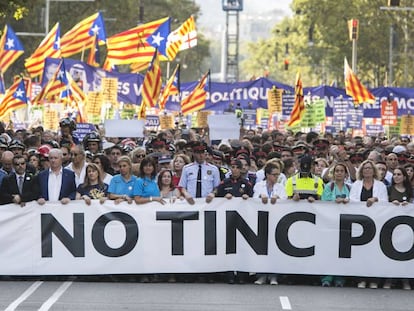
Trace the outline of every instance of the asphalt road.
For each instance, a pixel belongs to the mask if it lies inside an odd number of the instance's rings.
[[[325,288],[309,285],[256,285],[252,284],[232,285],[221,283],[208,284],[204,283],[151,283],[121,282],[92,282],[74,280],[50,281],[26,280],[6,280],[0,281],[0,309],[9,311],[14,310],[100,310],[104,311],[109,310],[181,310],[237,311],[250,310],[270,311],[281,310],[315,310],[322,311],[343,310],[364,311],[368,310],[385,311],[413,311],[414,297],[413,292],[399,289],[358,289],[353,287],[337,288]]]

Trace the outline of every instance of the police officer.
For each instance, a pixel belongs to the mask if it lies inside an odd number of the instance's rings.
[[[224,197],[230,199],[233,197],[241,197],[244,199],[246,199],[253,196],[253,187],[249,180],[245,178],[241,175],[241,171],[243,167],[242,162],[238,159],[233,159],[231,162],[231,176],[223,180],[220,184],[217,189],[217,197]]]
[[[184,166],[178,187],[184,187],[190,194],[193,198],[206,198],[206,202],[210,203],[215,196],[215,192],[214,192],[220,183],[220,174],[218,168],[214,165],[206,162],[207,150],[207,145],[203,142],[196,141],[192,145],[194,162]]]
[[[74,133],[77,127],[76,122],[72,119],[68,117],[61,119],[59,123],[60,129],[61,134],[59,138],[59,142],[60,146],[64,146],[65,145],[69,146],[69,148],[73,146],[73,145],[77,145],[79,144],[79,140]]]
[[[300,172],[287,179],[286,186],[286,193],[289,198],[295,201],[299,201],[301,199],[306,199],[310,202],[314,202],[315,200],[319,200],[323,192],[323,180],[316,175],[312,174],[312,170],[314,163],[313,159],[310,155],[306,154],[300,159]]]
[[[96,155],[96,154],[101,152],[102,150],[102,141],[100,136],[98,132],[93,131],[89,133],[84,137],[83,142],[84,149],[85,151],[89,151],[92,155]]]
[[[217,189],[217,197],[223,197],[228,199],[232,199],[234,197],[241,197],[245,200],[253,196],[253,187],[249,180],[242,176],[241,172],[243,167],[241,160],[237,159],[233,159],[231,162],[231,176],[223,180],[220,184]],[[241,284],[246,282],[249,274],[245,272],[230,271],[226,273],[227,282],[230,284],[233,284],[237,282]]]

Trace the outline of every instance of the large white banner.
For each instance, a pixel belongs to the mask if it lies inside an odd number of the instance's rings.
[[[392,277],[414,277],[413,261],[414,255],[414,206],[399,207],[389,204],[376,204],[369,209],[363,203],[337,204],[326,202],[280,202],[264,205],[257,199],[242,200],[237,198],[231,200],[216,198],[209,205],[199,198],[194,206],[183,202],[169,203],[163,206],[155,202],[143,205],[114,204],[112,200],[100,205],[97,201],[88,206],[82,201],[75,201],[67,205],[49,203],[43,206],[31,202],[22,208],[13,204],[0,206],[0,275],[17,275],[114,274],[237,271],[305,274]]]

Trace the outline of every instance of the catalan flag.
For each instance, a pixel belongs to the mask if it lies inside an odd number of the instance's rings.
[[[0,103],[0,119],[6,117],[9,113],[14,111],[17,109],[23,108],[27,106],[27,102],[26,87],[23,79],[19,77],[6,92],[4,97]]]
[[[187,97],[182,100],[181,105],[181,110],[184,115],[203,109],[205,106],[207,96],[207,92],[206,88],[207,88],[209,84],[208,79],[209,81],[210,71],[208,71],[201,79],[196,86]]]
[[[94,40],[96,35],[100,42],[106,43],[106,34],[103,17],[101,13],[99,12],[83,20],[77,24],[70,30],[62,36],[61,41],[61,57],[67,57],[79,53],[90,47]]]
[[[180,68],[178,63],[173,73],[164,88],[160,97],[159,103],[159,107],[161,110],[165,109],[165,106],[169,96],[172,95],[179,94],[180,84],[179,76],[180,74]]]
[[[87,99],[86,95],[84,93],[78,85],[73,79],[69,73],[67,77],[69,84],[69,94],[68,99],[72,101],[73,102],[77,112],[76,119],[77,123],[86,123],[87,119],[85,118],[86,114],[82,109]]]
[[[90,50],[87,62],[90,65],[95,67],[99,67],[100,63],[99,41],[99,40],[97,36],[95,36],[90,48]]]
[[[68,97],[69,94],[67,93],[68,87],[68,81],[65,68],[64,60],[62,59],[58,65],[55,72],[51,78],[47,82],[40,92],[33,101],[38,104],[40,101],[49,100],[56,97],[63,98]]]
[[[356,107],[363,103],[375,103],[375,96],[370,92],[368,90],[359,80],[353,72],[348,63],[346,57],[344,60],[345,82],[345,88],[346,94],[352,97],[354,101],[354,106]]]
[[[195,21],[193,16],[189,17],[181,26],[169,34],[168,38],[167,47],[167,55],[170,61],[174,59],[179,50],[183,50],[191,47],[197,45],[197,35],[195,25]],[[188,40],[191,32],[195,38],[195,42],[193,39],[192,44],[185,44],[190,40]]]
[[[0,40],[0,72],[2,73],[6,72],[9,67],[24,53],[24,49],[22,44],[13,30],[9,25],[5,25],[4,31]]]
[[[295,100],[294,105],[292,111],[290,115],[290,119],[288,123],[288,126],[293,126],[297,124],[301,121],[305,111],[305,107],[303,91],[303,87],[300,73],[298,72],[296,77],[295,88]]]
[[[42,41],[37,48],[30,57],[25,60],[25,66],[28,72],[32,78],[39,76],[43,73],[44,67],[44,62],[47,57],[56,58],[61,58],[60,41],[60,27],[58,22],[55,25]]]
[[[142,98],[141,105],[145,104],[145,107],[155,107],[160,94],[162,84],[161,71],[158,54],[156,49],[152,61],[147,71],[143,81],[142,88],[142,92],[141,94]]]
[[[162,55],[167,56],[167,51],[166,53],[167,47],[167,40],[168,36],[170,33],[170,18],[166,18],[168,19],[160,25],[152,34],[147,37],[146,41],[152,46],[157,49],[158,53]]]
[[[154,54],[155,48],[147,42],[147,38],[154,33],[161,24],[167,21],[168,18],[164,18],[144,24],[143,24],[112,36],[108,38],[107,47],[107,61],[112,65],[139,63],[149,63],[152,59]],[[160,60],[167,60],[166,56],[160,56]]]

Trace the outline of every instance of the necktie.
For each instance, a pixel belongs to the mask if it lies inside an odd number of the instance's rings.
[[[201,179],[202,171],[202,167],[200,164],[199,166],[197,178],[196,191],[196,198],[201,198]]]
[[[23,176],[19,176],[18,181],[18,186],[20,194],[22,194],[23,182]]]

